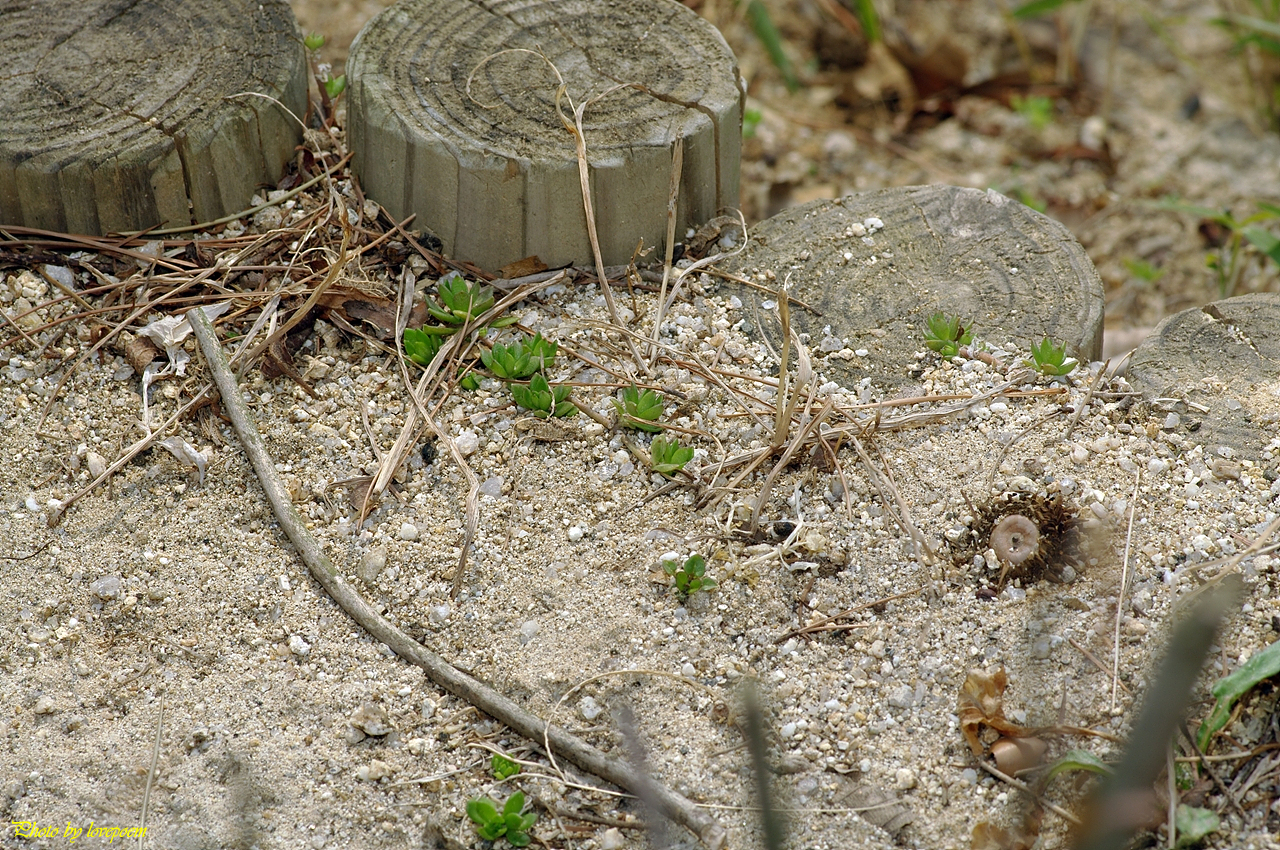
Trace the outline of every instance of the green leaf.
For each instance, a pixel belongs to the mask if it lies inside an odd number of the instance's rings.
[[[479,389],[481,382],[479,376],[474,372],[468,372],[459,378],[459,386],[468,391],[474,391]]]
[[[747,5],[746,14],[753,31],[765,48],[771,60],[781,75],[788,92],[793,93],[799,89],[799,82],[789,59],[783,47],[781,35],[774,24],[767,8],[761,0],[751,0]]]
[[[491,758],[490,768],[493,776],[499,780],[504,780],[521,773],[521,765],[518,763],[498,753],[494,753]]]
[[[475,824],[486,825],[499,818],[497,808],[489,798],[478,798],[467,801],[465,809],[468,816]]]
[[[1060,773],[1071,771],[1078,771],[1082,770],[1104,775],[1109,775],[1112,771],[1111,767],[1092,753],[1084,750],[1075,749],[1065,753],[1049,766],[1042,781],[1046,784]]]
[[[335,78],[331,78],[324,81],[324,85],[327,95],[332,99],[337,97],[345,91],[346,85],[346,75],[344,74]]]
[[[518,791],[510,796],[505,803],[502,810],[504,816],[519,815],[524,806],[525,799],[523,793]]]
[[[1182,848],[1191,847],[1199,843],[1210,834],[1218,830],[1221,825],[1217,813],[1211,810],[1179,804],[1175,812],[1175,826],[1177,834],[1176,848]]]
[[[320,49],[325,44],[325,36],[315,33],[309,33],[304,39],[304,45],[306,49],[314,52]]]
[[[623,389],[623,399],[620,404],[615,398],[613,403],[620,416],[620,424],[638,430],[659,434],[663,429],[659,426],[649,423],[661,416],[664,410],[661,398],[658,394],[648,389],[641,391],[634,384]]]
[[[412,361],[422,366],[428,366],[442,345],[442,338],[415,329],[405,328],[403,335],[403,341],[405,353]]]
[[[1202,752],[1206,751],[1211,738],[1226,725],[1236,701],[1258,684],[1280,673],[1280,640],[1251,656],[1237,671],[1217,681],[1212,689],[1216,702],[1208,717],[1201,724],[1197,733],[1197,743]]]
[[[527,833],[521,832],[509,832],[506,837],[508,842],[516,847],[525,847],[530,844],[532,839]]]
[[[693,458],[694,450],[688,447],[681,447],[677,439],[659,435],[654,438],[651,445],[652,470],[661,474],[668,475],[682,468]]]
[[[1077,0],[1032,0],[1014,9],[1012,13],[1015,18],[1022,18],[1035,17],[1055,10],[1069,2],[1073,2]]]
[[[507,828],[504,820],[501,816],[497,816],[495,820],[489,822],[477,828],[477,832],[480,837],[490,841],[494,841],[504,836],[507,832]]]
[[[1262,228],[1254,227],[1247,227],[1242,230],[1244,236],[1248,241],[1278,264],[1280,264],[1280,240],[1270,232]]]

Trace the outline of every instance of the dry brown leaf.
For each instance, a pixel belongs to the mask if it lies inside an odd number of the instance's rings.
[[[1003,716],[1003,694],[1008,685],[1007,674],[1003,668],[997,668],[993,671],[971,671],[964,682],[957,703],[957,712],[961,729],[974,755],[980,759],[984,756],[985,748],[981,735],[984,726],[1001,734],[1016,737],[1025,737],[1031,734],[1032,730],[1009,721]]]
[[[534,274],[545,271],[550,267],[536,255],[532,255],[503,266],[498,270],[499,276],[506,279],[512,279]]]

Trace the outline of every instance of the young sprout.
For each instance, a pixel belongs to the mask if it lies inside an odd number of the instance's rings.
[[[418,329],[406,328],[403,334],[403,343],[406,356],[415,363],[424,367],[429,365],[444,343],[441,335]]]
[[[615,398],[613,403],[620,417],[620,423],[626,427],[653,433],[661,432],[662,428],[651,423],[663,414],[663,405],[659,395],[648,389],[641,391],[634,385],[623,389],[623,399],[620,404]]]
[[[677,559],[663,560],[662,566],[665,573],[672,578],[674,587],[678,595],[682,598],[686,598],[690,595],[701,590],[711,590],[717,586],[717,581],[705,575],[706,567],[704,558],[698,554],[694,554],[682,563]]]
[[[959,354],[959,346],[968,345],[972,340],[972,329],[963,327],[958,316],[947,317],[943,312],[938,312],[927,319],[927,330],[925,336],[926,345],[946,360]]]
[[[455,271],[444,276],[438,281],[437,290],[439,305],[428,304],[427,309],[436,319],[449,325],[462,325],[477,318],[493,308],[495,301],[492,288],[477,283],[473,285],[464,279],[461,274]],[[507,316],[492,323],[492,327],[503,327],[516,322],[516,317]]]
[[[1032,359],[1023,361],[1024,365],[1032,368],[1046,376],[1062,376],[1070,374],[1078,365],[1078,361],[1065,357],[1065,346],[1055,346],[1047,335],[1039,345],[1032,344]]]
[[[491,799],[485,797],[469,800],[466,805],[466,812],[471,821],[476,824],[477,833],[483,840],[494,841],[504,837],[514,847],[524,847],[529,845],[532,839],[528,832],[538,818],[536,814],[522,815],[525,800],[522,792],[515,792],[502,806],[500,811]]]
[[[536,418],[561,417],[570,417],[578,413],[578,408],[567,399],[571,392],[570,387],[561,385],[553,388],[549,385],[544,375],[536,372],[531,379],[528,385],[510,384],[513,397],[517,405],[532,412]]]
[[[505,380],[523,380],[553,365],[558,348],[558,344],[545,339],[539,333],[526,345],[523,340],[518,340],[510,345],[494,344],[491,351],[481,351],[481,359],[485,366],[499,378]]]
[[[669,439],[661,434],[654,437],[650,447],[652,460],[651,467],[653,471],[669,477],[676,471],[682,469],[694,455],[694,449],[680,446],[678,439],[673,437]]]

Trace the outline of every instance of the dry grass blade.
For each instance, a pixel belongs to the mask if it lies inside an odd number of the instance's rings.
[[[1129,507],[1129,513],[1120,584],[1117,594],[1117,604],[1113,637],[1113,660],[1111,673],[1112,679],[1111,702],[1110,707],[1112,712],[1116,711],[1119,680],[1118,673],[1120,650],[1120,633],[1122,614],[1128,581],[1133,527],[1141,473],[1140,469],[1135,476],[1134,485]]]
[[[903,531],[909,535],[915,550],[915,557],[923,563],[930,564],[939,560],[923,534],[912,520],[909,509],[886,470],[878,469],[871,459],[861,441],[855,436],[851,436],[851,440],[868,474],[869,479],[881,497],[882,505]]]
[[[681,135],[677,139],[673,149],[670,189],[667,212],[667,223],[665,253],[662,278],[657,309],[654,317],[652,337],[653,343],[649,351],[650,358],[655,357],[660,334],[661,324],[664,317],[667,292],[672,270],[672,263],[675,241],[676,219],[680,180],[683,168],[684,139]]]

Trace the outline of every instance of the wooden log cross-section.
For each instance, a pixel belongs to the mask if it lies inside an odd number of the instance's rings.
[[[445,252],[490,270],[534,254],[550,265],[591,261],[574,135],[557,113],[557,102],[572,123],[574,104],[580,104],[600,244],[605,264],[627,263],[642,238],[647,249],[665,244],[674,143],[683,137],[683,165],[677,213],[678,236],[738,204],[742,103],[736,59],[716,29],[675,0],[402,0],[367,23],[351,47],[348,127],[355,168],[365,192],[399,219],[415,213],[414,228],[427,228],[442,240]]]
[[[306,57],[293,13],[284,0],[0,0],[0,117],[0,223],[89,234],[183,225],[212,220],[245,208],[255,188],[278,181],[299,140],[307,99]]]

